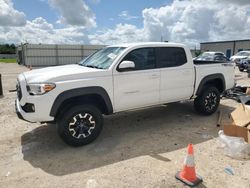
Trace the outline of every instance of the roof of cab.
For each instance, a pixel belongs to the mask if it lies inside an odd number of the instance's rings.
[[[141,42],[137,43],[127,43],[121,44],[111,45],[107,47],[187,47],[183,44],[179,43],[161,42]]]

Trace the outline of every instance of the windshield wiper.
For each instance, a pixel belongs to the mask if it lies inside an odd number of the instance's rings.
[[[93,65],[82,65],[81,63],[81,65],[86,67],[99,69],[103,69],[103,68]]]

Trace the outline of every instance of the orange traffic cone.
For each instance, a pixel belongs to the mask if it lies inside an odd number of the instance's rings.
[[[192,144],[189,144],[187,150],[188,153],[184,161],[184,166],[182,171],[176,173],[178,174],[175,175],[176,179],[177,179],[181,181],[187,185],[192,187],[197,185],[202,182],[202,178],[198,175],[196,174],[195,167],[194,157],[193,146]]]

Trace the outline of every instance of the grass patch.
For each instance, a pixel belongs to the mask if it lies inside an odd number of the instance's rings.
[[[0,63],[16,63],[16,59],[14,58],[10,59],[0,59]]]

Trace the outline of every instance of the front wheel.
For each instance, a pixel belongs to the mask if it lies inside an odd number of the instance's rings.
[[[195,98],[194,102],[194,106],[195,110],[204,115],[210,115],[214,113],[217,109],[219,105],[220,101],[220,93],[216,87],[210,86],[208,86],[204,88],[200,95]]]
[[[103,123],[103,118],[101,113],[99,109],[92,105],[79,105],[70,108],[57,118],[57,127],[59,136],[68,144],[72,146],[80,146],[88,144],[95,140],[101,132]]]

